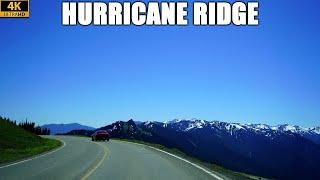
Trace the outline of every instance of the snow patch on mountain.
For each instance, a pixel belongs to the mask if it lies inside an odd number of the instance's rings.
[[[155,122],[147,121],[144,123],[143,124],[149,128],[152,128],[153,127],[153,123]]]
[[[227,132],[231,135],[236,135],[238,131],[247,131],[262,135],[269,137],[278,133],[295,133],[303,135],[313,134],[320,135],[320,127],[313,128],[309,128],[309,129],[298,126],[286,124],[276,126],[272,126],[264,124],[249,124],[231,123],[216,121],[207,121],[194,118],[192,119],[176,119],[162,123],[162,127],[166,128],[169,127],[174,129],[178,131],[183,131],[185,132],[193,130],[208,128],[214,130]]]
[[[246,129],[239,124],[231,123],[225,126],[227,130],[231,131],[229,130],[235,130]]]
[[[309,131],[318,135],[320,135],[320,127],[317,127],[313,128],[309,128]]]
[[[205,125],[205,121],[201,120],[196,120],[191,123],[189,125],[184,131],[188,131],[192,129],[196,128],[200,129],[198,128],[203,128],[203,125]]]

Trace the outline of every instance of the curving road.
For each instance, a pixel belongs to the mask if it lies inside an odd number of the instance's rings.
[[[160,151],[143,145],[139,145],[120,141],[100,142],[91,142],[88,138],[65,136],[52,136],[49,138],[55,138],[64,142],[64,146],[52,152],[16,163],[4,166],[0,166],[0,180],[11,179],[90,179],[130,180],[173,180],[177,179],[190,180],[199,179],[203,180],[210,179],[221,179],[219,176],[182,160]]]

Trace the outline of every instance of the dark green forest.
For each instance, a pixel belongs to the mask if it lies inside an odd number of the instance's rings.
[[[46,128],[42,128],[38,125],[37,125],[33,122],[27,120],[27,119],[23,122],[17,123],[17,121],[15,120],[11,120],[11,119],[0,116],[0,121],[5,121],[11,124],[22,128],[29,132],[30,132],[37,135],[50,135],[50,130]]]

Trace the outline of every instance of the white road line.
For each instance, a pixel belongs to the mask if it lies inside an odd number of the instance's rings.
[[[136,143],[132,142],[124,141],[119,140],[122,142],[130,143],[135,144],[141,146],[146,146],[150,148],[161,152],[176,158],[190,164],[195,167],[205,172],[211,176],[219,180],[223,180],[223,178],[222,178],[208,170],[200,166],[185,159],[178,156],[165,151],[148,145]]]
[[[59,150],[60,150],[65,147],[66,143],[63,141],[59,139],[59,142],[60,140],[63,144],[62,146],[57,149],[53,150],[54,151],[50,151],[44,154],[39,155],[31,158],[16,162],[11,164],[5,165],[0,167],[0,169],[8,167],[19,164],[26,162],[42,157],[53,153],[58,151]]]

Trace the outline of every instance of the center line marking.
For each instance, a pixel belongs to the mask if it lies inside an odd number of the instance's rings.
[[[81,180],[85,180],[99,167],[106,158],[109,151],[107,147],[108,146],[105,146],[101,144],[96,142],[91,142],[94,143],[95,143],[102,147],[103,147],[104,153],[104,154],[101,160],[87,173],[81,178]]]

